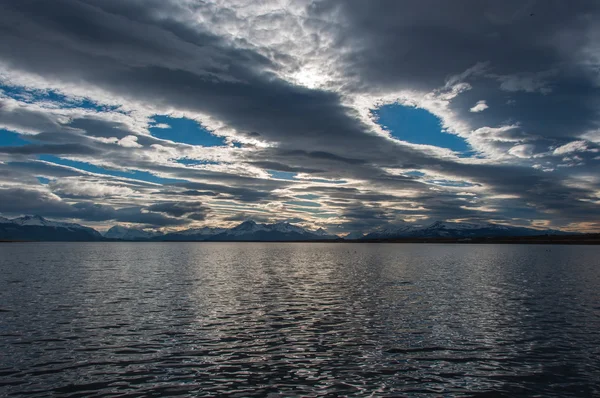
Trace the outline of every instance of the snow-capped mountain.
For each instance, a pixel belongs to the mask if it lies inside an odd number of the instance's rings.
[[[226,230],[222,233],[231,236],[243,236],[249,234],[255,234],[268,229],[263,224],[259,224],[252,220],[248,220],[243,222],[240,224],[228,230]]]
[[[225,228],[207,227],[204,227],[200,228],[194,228],[190,229],[180,232],[181,235],[197,235],[208,236],[213,235],[224,232],[226,230]]]
[[[409,225],[404,224],[398,227],[390,227],[375,231],[362,238],[366,240],[375,239],[417,238],[463,238],[486,237],[519,236],[532,236],[548,234],[561,234],[564,232],[553,230],[538,230],[530,228],[508,226],[489,223],[462,223],[437,221],[425,227]]]
[[[190,229],[167,234],[153,240],[167,240],[171,241],[176,240],[213,241],[284,241],[307,240],[338,239],[337,236],[329,234],[324,229],[319,229],[315,231],[310,231],[296,225],[291,224],[287,222],[280,222],[272,224],[265,224],[257,223],[251,219],[243,222],[236,226],[228,229],[220,228],[211,228],[207,227],[203,228]]]
[[[323,227],[313,231],[287,222],[280,222],[272,224],[264,224],[249,220],[230,228],[221,228],[211,227],[195,228],[164,234],[157,232],[119,226],[112,227],[103,236],[94,229],[77,224],[52,221],[39,216],[26,216],[10,219],[0,216],[0,240],[45,241],[96,241],[105,239],[135,241],[291,241],[332,240],[341,239],[336,235],[329,234]],[[547,235],[563,235],[568,233],[555,230],[538,230],[529,228],[508,226],[489,223],[462,223],[438,221],[426,226],[405,223],[394,226],[387,226],[365,235],[359,232],[354,232],[343,238],[347,240],[374,240],[408,238],[468,238],[491,237],[509,237]]]
[[[104,233],[104,237],[109,239],[130,240],[130,241],[137,240],[147,240],[163,234],[159,232],[150,231],[146,231],[141,229],[131,228],[120,226],[114,226]]]
[[[203,241],[214,235],[219,234],[227,230],[225,228],[205,227],[201,228],[193,228],[181,231],[174,232],[168,233],[164,235],[159,237],[155,237],[154,240],[169,241]]]
[[[313,234],[324,237],[338,237],[336,236],[331,234],[322,228],[318,228],[317,230],[311,232],[313,233]]]
[[[24,216],[10,220],[14,224],[22,226],[37,226],[54,227],[74,229],[90,229],[87,227],[85,227],[78,224],[72,223],[57,222],[46,219],[40,216],[36,215],[31,216],[27,215],[28,216]]]
[[[246,240],[269,241],[280,241],[338,239],[340,238],[336,235],[328,234],[324,229],[319,229],[315,231],[311,231],[296,225],[291,224],[287,222],[281,222],[273,224],[259,224],[252,221],[247,221],[220,235],[215,236],[212,240]]]
[[[0,239],[5,240],[46,241],[96,241],[102,239],[101,233],[91,228],[72,223],[67,223],[51,221],[39,216],[33,215],[20,217],[10,220],[0,216]]]
[[[287,222],[278,222],[278,223],[271,225],[270,228],[274,231],[280,232],[283,233],[300,233],[298,234],[313,233],[314,235],[314,232],[310,232],[298,226],[293,225]]]
[[[363,239],[389,239],[389,237],[400,237],[409,236],[413,233],[419,229],[420,227],[409,224],[404,223],[404,224],[385,227],[372,232],[364,236]]]
[[[345,236],[344,235],[344,240],[358,240],[364,238],[365,234],[361,232],[355,231],[357,232],[352,232]]]

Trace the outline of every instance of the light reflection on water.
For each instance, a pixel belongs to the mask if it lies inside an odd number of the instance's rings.
[[[1,244],[0,258],[0,395],[139,395],[324,396],[427,396],[452,395],[511,396],[536,394],[559,397],[600,395],[600,255],[598,247],[572,246],[463,245],[188,243],[111,243],[53,244]]]

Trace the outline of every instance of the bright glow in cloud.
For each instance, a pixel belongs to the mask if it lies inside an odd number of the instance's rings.
[[[132,3],[124,8],[113,2],[97,2],[92,9],[84,1],[74,0],[66,10],[57,2],[52,14],[39,2],[6,2],[0,20],[5,29],[0,42],[0,184],[8,198],[25,198],[0,204],[0,213],[36,213],[93,224],[125,223],[157,228],[179,228],[204,225],[229,225],[249,217],[264,221],[290,220],[311,227],[326,226],[331,231],[367,231],[380,226],[404,221],[469,220],[600,230],[598,199],[600,180],[582,180],[582,176],[595,175],[600,164],[597,103],[599,95],[597,43],[599,10],[592,2],[531,4],[527,13],[516,13],[505,3],[484,1],[477,7],[459,9],[450,2],[440,2],[434,19],[424,2],[337,2],[332,0],[287,2],[272,0],[258,2],[185,0]],[[376,118],[378,108],[397,109],[388,126]],[[414,115],[426,113],[434,120],[426,132]],[[530,24],[529,12],[543,14],[547,24]],[[57,16],[68,12],[79,20],[77,26]],[[477,40],[465,40],[465,26]],[[90,34],[83,37],[78,26],[87,26]]]

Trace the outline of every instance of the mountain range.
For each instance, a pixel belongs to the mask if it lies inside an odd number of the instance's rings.
[[[329,234],[321,228],[313,231],[285,222],[281,222],[272,224],[263,224],[248,220],[232,228],[214,228],[208,227],[192,229],[166,234],[163,236],[153,238],[153,240],[170,241],[179,241],[183,240],[188,241],[301,241],[341,239],[336,235]]]
[[[51,221],[39,216],[24,216],[10,220],[0,216],[0,240],[27,241],[98,241],[103,240],[103,236],[99,232],[94,229],[76,224]]]
[[[202,227],[167,233],[117,226],[112,227],[102,235],[94,229],[77,224],[51,221],[39,216],[25,216],[13,219],[0,217],[0,240],[33,241],[199,241],[301,241],[342,240],[339,236],[329,233],[323,229],[311,230],[285,222],[269,224],[257,223],[251,220],[245,221],[231,228]],[[493,237],[519,237],[543,235],[563,235],[568,233],[556,230],[543,230],[486,223],[462,223],[437,221],[427,226],[420,226],[408,223],[381,228],[369,233],[353,232],[342,239],[349,241],[388,240],[410,238],[470,238]]]
[[[380,229],[367,234],[359,239],[364,240],[380,240],[410,238],[463,238],[496,237],[518,237],[544,235],[556,235],[569,234],[562,231],[556,230],[539,230],[530,228],[509,226],[489,223],[462,223],[437,221],[427,226],[416,226],[408,223],[400,225]]]
[[[154,231],[148,231],[140,229],[132,228],[125,227],[117,225],[112,227],[103,234],[104,238],[115,240],[124,240],[128,241],[145,240],[149,240],[160,236],[164,236],[162,232]]]

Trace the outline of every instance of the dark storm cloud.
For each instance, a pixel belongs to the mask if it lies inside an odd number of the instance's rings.
[[[271,218],[267,215],[256,213],[239,212],[224,218],[224,221],[229,221],[244,222],[242,221],[252,220],[256,222],[260,222],[267,223],[272,221]]]
[[[180,217],[186,214],[195,213],[197,214],[208,210],[207,207],[203,206],[201,202],[182,202],[178,201],[176,202],[165,202],[157,203],[150,205],[147,209],[151,211],[163,213],[176,217]]]
[[[260,168],[286,172],[307,173],[316,173],[323,172],[324,170],[305,167],[294,167],[286,165],[282,163],[269,161],[255,161],[251,162],[247,162],[250,164]]]
[[[292,150],[290,151],[283,151],[282,154],[284,156],[296,156],[305,157],[311,159],[330,161],[351,164],[362,164],[367,162],[362,159],[357,159],[349,158],[341,156],[335,154],[322,151],[311,151],[311,152],[300,150]]]
[[[334,18],[339,22],[331,27],[332,34],[337,38],[336,47],[341,49],[338,61],[341,69],[348,77],[350,87],[359,92],[393,92],[397,90],[415,89],[428,92],[444,85],[450,77],[473,70],[462,78],[472,84],[472,89],[460,95],[452,104],[452,108],[475,127],[500,125],[510,121],[521,122],[524,130],[531,134],[570,137],[598,127],[598,111],[600,92],[595,68],[585,56],[600,18],[600,3],[582,0],[568,1],[519,0],[497,1],[467,0],[458,5],[453,1],[433,0],[405,2],[383,0],[368,2],[357,0],[343,1],[326,0],[313,3],[310,9],[314,18]],[[489,109],[476,115],[468,110],[480,100],[487,100]]]
[[[86,202],[73,204],[76,211],[75,217],[91,221],[103,221],[112,220],[120,222],[124,222],[146,224],[156,226],[172,226],[183,225],[187,223],[185,220],[166,216],[159,213],[143,211],[143,207],[138,206],[116,209],[110,206]]]
[[[28,177],[30,178],[34,178],[34,176],[57,177],[65,177],[86,175],[86,173],[82,171],[68,167],[57,165],[51,163],[39,161],[35,161],[33,162],[14,162],[0,163],[0,175],[4,176],[6,179],[15,180],[23,180]]]
[[[58,144],[54,145],[31,145],[0,147],[0,153],[20,155],[43,154],[68,155],[78,154],[81,155],[96,155],[101,153],[101,151],[84,145],[76,144]]]
[[[36,214],[49,217],[70,218],[75,218],[87,221],[107,221],[112,220],[122,222],[138,223],[159,226],[185,225],[185,220],[164,216],[163,214],[144,211],[142,207],[130,207],[117,209],[111,206],[86,202],[82,202],[71,204],[64,202],[57,196],[44,191],[20,188],[0,188],[0,213],[7,214]]]
[[[42,214],[66,216],[67,217],[75,211],[69,204],[63,202],[56,196],[42,191],[19,188],[2,188],[0,191],[0,212],[5,213],[12,213],[19,214],[23,213],[30,214]]]
[[[291,149],[290,155],[303,153],[306,157],[359,164],[367,160],[341,154],[351,153],[392,163],[390,159],[411,158],[410,162],[419,164],[422,157],[379,137],[365,133],[368,129],[353,116],[350,109],[342,105],[337,94],[295,86],[262,72],[270,63],[261,56],[246,49],[236,49],[209,33],[190,29],[173,19],[152,20],[152,7],[169,8],[155,3],[148,4],[138,13],[133,12],[138,3],[119,8],[115,3],[94,2],[90,5],[64,1],[53,3],[52,10],[41,2],[30,1],[21,3],[7,2],[10,18],[28,20],[21,25],[11,24],[10,48],[0,46],[10,64],[30,71],[57,76],[67,80],[77,77],[93,85],[101,86],[126,97],[143,98],[154,103],[207,113],[242,131],[261,131],[261,136]],[[387,7],[374,7],[372,12],[355,12],[363,18],[382,19],[382,24],[364,23],[368,26],[386,26],[391,30],[398,24],[399,34],[407,27],[377,12]],[[414,40],[415,56],[408,61],[419,63],[419,70],[430,70],[443,62],[427,63],[430,59],[421,59],[418,55],[436,53],[425,46],[419,46],[418,34]],[[52,63],[33,62],[33,58],[40,57],[41,38],[44,38],[44,52],[53,52]],[[181,63],[176,69],[164,65],[165,54],[176,52]],[[394,67],[394,76],[413,81],[419,80],[410,67],[407,72]],[[369,51],[377,43],[356,47],[365,59],[373,59]],[[77,21],[62,17],[61,7],[69,7],[72,15],[77,14]],[[353,4],[343,9],[360,30],[363,22],[353,20]],[[381,40],[377,27],[370,32],[375,41],[392,46],[389,40]],[[165,39],[161,41],[151,41],[140,32],[148,28],[151,37]],[[452,68],[439,71],[440,84]],[[391,6],[386,15],[403,12],[396,6]],[[15,39],[22,44],[19,52],[12,51]],[[462,23],[451,12],[449,23]],[[308,146],[327,150],[303,150],[296,148]],[[177,7],[171,5],[169,15],[177,15]],[[481,45],[473,48],[473,57],[484,56],[476,51]],[[207,64],[205,53],[213,57],[215,61]],[[349,60],[346,70],[353,70],[354,64]],[[87,60],[87,64],[76,63],[82,56]],[[114,12],[127,12],[119,18]],[[354,36],[349,34],[347,40],[352,41]],[[381,51],[389,55],[395,51]],[[111,43],[111,52],[105,47]],[[379,70],[375,75],[384,76]],[[466,65],[473,62],[461,61]]]
[[[58,124],[56,118],[44,111],[16,107],[12,106],[8,100],[0,98],[0,126],[9,128],[18,126],[20,131],[31,132],[38,132],[46,130],[53,130],[57,128]]]
[[[193,213],[187,214],[186,218],[196,221],[205,221],[207,218],[208,214],[205,212],[199,212],[197,213]]]
[[[243,187],[229,186],[216,184],[197,182],[188,182],[184,183],[179,183],[176,185],[195,191],[213,191],[228,195],[242,202],[258,202],[266,200],[270,198],[275,198],[271,191]]]
[[[357,201],[352,203],[343,209],[341,214],[344,222],[336,228],[342,231],[369,231],[377,227],[399,220],[397,212],[394,211],[381,206],[377,204],[365,204]]]
[[[343,60],[356,78],[365,84],[431,90],[442,85],[449,75],[461,73],[481,62],[489,63],[498,75],[544,71],[543,67],[554,66],[567,60],[558,50],[556,44],[579,46],[585,43],[583,35],[600,10],[599,3],[582,0],[564,1],[524,1],[518,0],[496,1],[466,0],[458,6],[455,2],[440,0],[429,0],[414,2],[400,2],[392,0],[381,0],[369,2],[354,0],[341,2],[330,0],[313,2],[311,9],[314,16],[321,17],[335,16],[342,19],[332,29],[340,28],[337,44],[345,49]]]
[[[146,101],[156,105],[206,113],[243,132],[260,131],[263,138],[293,149],[307,145],[327,148],[327,151],[312,151],[308,156],[343,159],[338,147],[341,137],[350,148],[362,147],[363,151],[374,153],[390,144],[384,140],[364,133],[367,128],[351,116],[353,110],[341,104],[339,94],[296,86],[277,78],[267,71],[271,64],[265,58],[247,49],[236,48],[209,33],[191,30],[168,16],[177,12],[176,7],[162,19],[152,19],[150,9],[157,4],[131,3],[126,16],[114,14],[103,9],[110,3],[94,2],[90,5],[77,1],[60,0],[50,4],[43,1],[1,2],[4,12],[0,17],[0,25],[10,33],[0,38],[0,53],[7,64],[15,68],[68,81],[86,82],[127,98]],[[135,5],[140,7],[140,15],[149,16],[141,21],[128,20]]]
[[[183,190],[185,191],[158,191],[153,193],[157,195],[174,196],[211,196],[213,197],[218,195],[217,193],[210,191]]]
[[[70,121],[67,126],[71,128],[80,130],[90,136],[108,138],[114,137],[120,139],[132,134],[131,130],[122,123],[91,117],[81,117]]]

